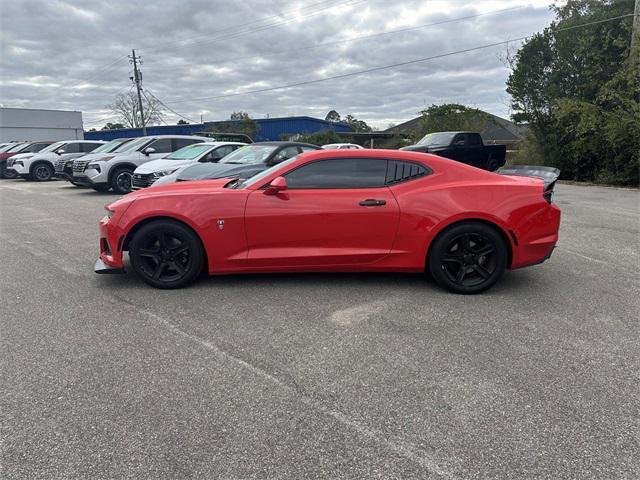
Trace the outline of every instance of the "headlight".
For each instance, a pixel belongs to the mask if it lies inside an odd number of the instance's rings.
[[[18,165],[20,166],[24,166],[24,165],[23,161],[14,161],[13,165],[18,166]]]
[[[165,176],[170,175],[179,169],[177,168],[173,168],[175,169],[170,169],[162,171],[154,172],[153,175],[155,178],[159,178]]]
[[[93,164],[89,164],[86,168],[87,170],[90,169],[94,169],[98,171],[100,174],[101,170],[100,165],[96,163],[91,163]]]

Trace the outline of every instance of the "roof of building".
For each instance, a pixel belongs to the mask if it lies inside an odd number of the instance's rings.
[[[486,112],[489,118],[483,129],[480,132],[484,140],[494,142],[516,142],[522,140],[527,130],[527,126],[518,125],[511,121]],[[382,131],[386,133],[403,134],[410,134],[417,128],[422,117],[420,116]]]

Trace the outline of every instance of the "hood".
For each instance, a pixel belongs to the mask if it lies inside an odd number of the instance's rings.
[[[33,153],[17,153],[11,157],[13,160],[28,159],[37,154]]]
[[[78,158],[82,159],[84,161],[98,161],[105,157],[114,156],[114,154],[110,154],[103,152],[101,153],[88,153]]]
[[[243,176],[250,176],[264,170],[268,167],[263,164],[235,164],[205,163],[203,164],[198,164],[186,167],[182,171],[178,173],[177,180],[195,180],[206,179],[225,178]]]
[[[400,150],[407,151],[411,151],[426,152],[424,153],[438,151],[447,148],[446,146],[433,146],[423,145],[413,144],[415,145],[411,145],[400,148]]]
[[[158,159],[147,162],[136,168],[134,173],[139,174],[147,174],[167,170],[174,170],[192,164],[197,163],[197,161],[191,160],[176,160]]]
[[[227,178],[219,178],[221,179],[182,182],[178,182],[161,185],[152,185],[152,187],[139,190],[126,194],[123,198],[128,200],[132,200],[140,198],[152,197],[160,195],[164,195],[173,193],[178,194],[205,193],[211,193],[212,191],[222,189],[231,180]]]
[[[19,154],[18,152],[3,152],[5,153],[0,153],[0,160],[5,160],[9,158]]]

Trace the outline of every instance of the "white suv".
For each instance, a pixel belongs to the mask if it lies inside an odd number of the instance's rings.
[[[158,179],[162,177],[173,173],[180,168],[194,163],[217,162],[233,151],[248,144],[244,143],[234,142],[207,142],[190,145],[174,152],[164,158],[148,162],[139,167],[134,171],[133,180],[133,189],[135,190],[147,187],[151,185]]]
[[[99,158],[92,158],[90,162],[86,164],[80,161],[74,163],[73,179],[76,183],[89,186],[98,191],[105,191],[112,189],[116,192],[121,194],[130,192],[132,188],[132,178],[134,170],[139,166],[149,161],[164,157],[173,152],[186,146],[196,143],[200,143],[210,141],[205,137],[190,136],[158,135],[138,138],[129,142],[117,151]]]
[[[63,141],[57,142],[45,148],[34,154],[30,153],[18,154],[8,159],[6,168],[15,171],[18,176],[25,179],[32,179],[38,181],[45,181],[49,180],[53,177],[55,169],[55,163],[61,160],[70,160],[85,155],[107,142],[97,141],[71,140],[73,141]]]

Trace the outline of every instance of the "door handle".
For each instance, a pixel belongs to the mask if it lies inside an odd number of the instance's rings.
[[[367,199],[366,200],[360,201],[358,205],[368,207],[371,206],[382,206],[386,204],[386,200]]]

